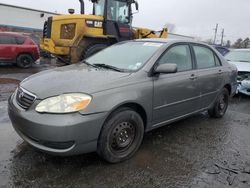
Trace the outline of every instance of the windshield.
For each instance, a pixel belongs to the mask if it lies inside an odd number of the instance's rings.
[[[119,22],[123,23],[127,23],[129,22],[128,17],[129,19],[129,7],[127,2],[122,2],[113,0],[109,0],[108,2],[107,9],[107,19],[110,20]]]
[[[130,71],[135,71],[141,68],[163,44],[164,43],[148,42],[122,42],[124,43],[119,43],[112,46],[103,50],[96,54],[86,59],[86,62],[92,65],[99,65],[97,64],[107,65],[118,68],[118,69]]]
[[[232,51],[228,53],[225,57],[228,61],[232,61],[245,62],[250,62],[250,51]]]

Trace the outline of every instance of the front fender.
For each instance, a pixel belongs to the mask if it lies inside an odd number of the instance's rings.
[[[150,122],[152,118],[153,93],[153,85],[152,81],[147,81],[149,82],[145,82],[127,86],[117,88],[104,91],[93,94],[92,95],[93,98],[90,104],[85,110],[79,112],[83,115],[96,113],[107,112],[108,115],[120,106],[130,103],[134,103],[139,105],[143,108],[147,115],[147,122]]]

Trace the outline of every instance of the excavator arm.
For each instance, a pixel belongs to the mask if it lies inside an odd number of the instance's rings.
[[[135,39],[150,38],[167,38],[168,34],[168,29],[166,28],[164,28],[160,31],[155,31],[145,28],[133,28],[133,38]]]

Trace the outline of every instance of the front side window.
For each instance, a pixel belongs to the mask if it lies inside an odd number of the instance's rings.
[[[127,3],[126,2],[122,2],[114,0],[110,0],[108,1],[107,10],[107,19],[110,20],[122,23],[128,23],[129,21],[129,7]]]
[[[216,67],[215,57],[213,51],[206,47],[200,46],[193,46],[195,55],[196,56],[197,68],[200,69],[204,69],[209,68]]]
[[[25,37],[15,37],[16,43],[17,44],[21,45],[22,44],[25,42]]]
[[[177,66],[177,71],[180,72],[191,70],[192,70],[192,62],[190,49],[188,45],[179,45],[171,48],[160,58],[159,63],[160,64],[168,63],[171,64],[176,64]]]
[[[145,65],[149,59],[153,56],[156,51],[164,45],[162,43],[148,42],[125,42],[123,43],[119,43],[111,46],[99,52],[88,58],[85,62],[92,65],[99,65],[97,64],[112,66],[125,71],[136,71]]]

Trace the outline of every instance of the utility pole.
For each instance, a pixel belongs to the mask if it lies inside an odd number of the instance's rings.
[[[221,46],[223,46],[224,34],[224,29],[222,29],[221,44]]]
[[[216,28],[213,30],[215,30],[214,43],[215,45],[217,36],[218,28],[218,24],[216,24]]]

